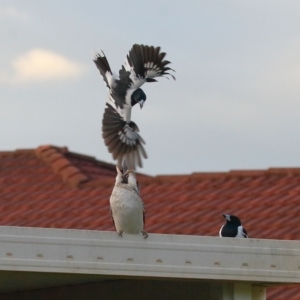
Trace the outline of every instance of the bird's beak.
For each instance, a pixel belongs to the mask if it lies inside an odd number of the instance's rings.
[[[139,102],[140,106],[141,110],[143,107],[143,105],[145,101],[143,100],[142,100]]]
[[[122,172],[116,164],[116,167],[117,173],[122,175]]]
[[[230,215],[224,214],[223,213],[223,217],[227,220],[230,221]]]

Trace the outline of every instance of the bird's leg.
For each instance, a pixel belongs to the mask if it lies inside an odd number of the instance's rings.
[[[123,231],[119,231],[118,234],[121,238],[123,234]]]
[[[146,231],[142,230],[141,232],[143,235],[145,240],[148,236],[148,233]]]

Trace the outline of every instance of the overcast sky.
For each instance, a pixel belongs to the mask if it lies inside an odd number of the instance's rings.
[[[300,167],[300,138],[299,134],[300,108],[300,1],[259,0],[179,1],[170,0],[132,1],[85,1],[69,0],[27,1],[0,0],[0,151],[36,147],[46,144],[68,147],[71,151],[93,156],[100,160],[114,162],[104,145],[101,134],[101,122],[108,90],[92,60],[94,53],[103,49],[113,70],[118,72],[131,46],[136,43],[159,46],[165,51],[175,70],[176,81],[160,78],[158,83],[147,83],[142,87],[147,95],[147,100],[142,110],[134,106],[131,119],[139,125],[141,135],[146,141],[146,150],[149,156],[140,172],[154,175],[211,171],[226,171],[234,169],[263,169],[271,167]]]

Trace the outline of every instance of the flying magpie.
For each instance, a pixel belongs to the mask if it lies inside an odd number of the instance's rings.
[[[119,235],[122,237],[123,233],[138,234],[141,232],[146,239],[148,236],[147,232],[144,230],[145,218],[145,211],[143,202],[140,196],[136,174],[133,170],[120,171],[117,165],[117,174],[115,184],[110,199],[110,206],[111,216],[116,229]]]
[[[102,123],[102,135],[109,152],[112,153],[113,159],[117,160],[117,164],[120,169],[122,168],[123,160],[125,160],[129,169],[134,170],[137,166],[142,167],[142,158],[148,158],[143,145],[145,142],[139,134],[138,126],[131,120],[131,111],[133,106],[138,103],[141,108],[146,100],[146,95],[140,87],[146,82],[156,82],[155,77],[167,77],[168,74],[174,79],[176,78],[167,71],[175,71],[167,66],[170,62],[164,59],[166,53],[160,51],[160,47],[134,44],[126,57],[125,62],[120,70],[118,75],[113,74],[110,68],[107,58],[103,52],[96,54],[94,61],[102,76],[105,83],[109,90],[109,94],[104,113]]]
[[[223,216],[226,220],[226,224],[222,226],[219,232],[219,236],[222,237],[233,237],[248,238],[247,232],[245,228],[244,229],[239,218],[233,215],[223,214]]]

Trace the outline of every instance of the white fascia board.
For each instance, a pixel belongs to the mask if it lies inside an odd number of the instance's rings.
[[[125,234],[120,238],[116,232],[35,228],[17,227],[0,227],[0,270],[18,271],[51,272],[127,276],[222,280],[247,281],[265,283],[300,283],[300,243],[299,241],[221,238],[215,237],[153,234],[149,233],[149,237],[144,240],[142,235],[133,235]]]

